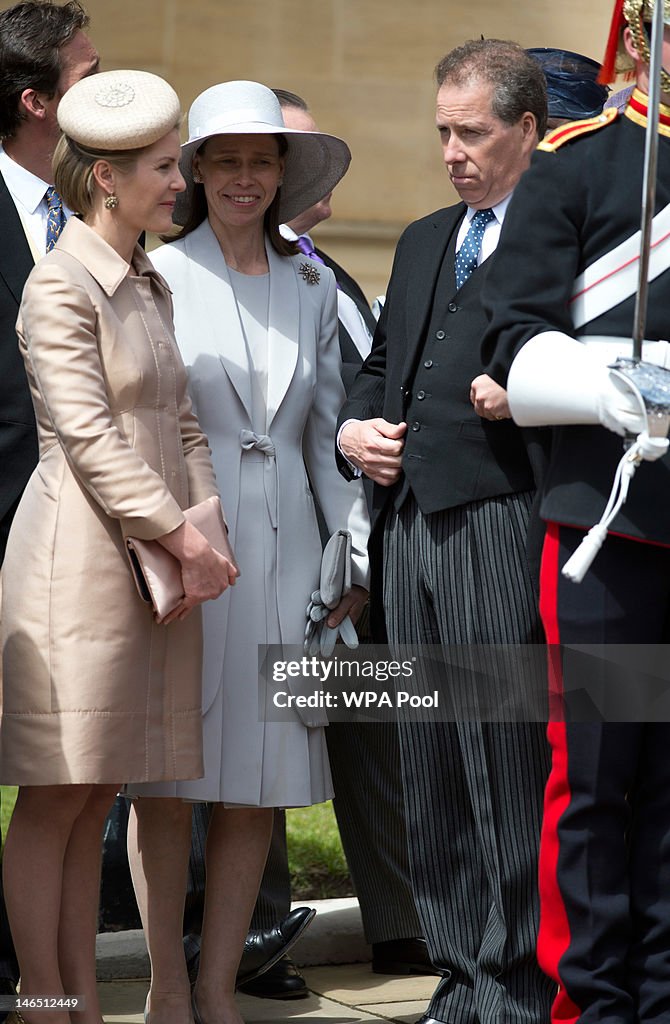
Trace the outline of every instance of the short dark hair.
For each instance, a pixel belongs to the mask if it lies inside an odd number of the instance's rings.
[[[545,76],[538,64],[521,46],[513,42],[495,39],[469,40],[445,55],[435,68],[435,76],[439,88],[448,81],[456,85],[464,85],[477,81],[487,81],[493,86],[492,108],[494,115],[507,124],[516,124],[525,112],[531,112],[536,118],[539,139],[543,138],[546,130],[547,112],[547,97]]]
[[[191,194],[189,207],[186,212],[186,217],[183,225],[177,234],[168,234],[161,237],[163,241],[168,242],[184,238],[193,231],[207,218],[208,212],[207,201],[202,183],[195,182]],[[296,254],[297,250],[295,243],[283,238],[279,230],[280,219],[279,214],[280,188],[266,211],[264,218],[264,227],[271,244],[277,253],[282,256],[291,256]],[[284,135],[279,133],[275,136],[277,140],[279,154],[282,158],[288,151],[288,144]],[[207,139],[198,150],[199,153],[206,145]]]
[[[299,95],[288,90],[279,88],[275,90],[273,87],[272,91],[278,100],[281,107],[295,107],[305,112],[309,112],[309,108],[307,102]]]
[[[80,30],[88,25],[90,19],[78,0],[71,0],[61,5],[49,0],[23,0],[0,14],[0,139],[12,138],[25,116],[20,109],[20,98],[25,89],[33,89],[51,98],[55,95],[62,70],[61,48]]]

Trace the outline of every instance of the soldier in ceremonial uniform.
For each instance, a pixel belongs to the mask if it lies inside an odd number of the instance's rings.
[[[670,457],[642,463],[601,550],[581,584],[562,577],[562,567],[604,511],[623,448],[620,433],[638,434],[646,425],[635,404],[613,386],[607,366],[615,349],[631,356],[639,245],[640,208],[649,83],[649,32],[654,0],[617,0],[604,70],[612,73],[615,50],[635,69],[636,86],[623,113],[608,108],[601,116],[557,128],[540,145],[510,204],[498,252],[484,287],[483,302],[492,321],[483,343],[487,372],[504,387],[511,367],[510,402],[517,423],[556,425],[540,513],[548,523],[541,572],[541,613],[550,644],[666,644],[670,639]],[[542,967],[560,985],[552,1013],[553,1021],[607,1024],[670,1021],[670,722],[555,721],[548,725],[553,764],[546,792],[540,863],[541,918],[538,951]],[[670,77],[662,75],[659,142],[654,255],[643,359],[667,365],[670,329],[670,251],[663,222],[670,214]],[[592,682],[639,684],[634,673],[620,673],[594,658]],[[670,67],[670,3],[665,0],[664,68]],[[568,688],[570,663],[563,658],[562,683]],[[597,392],[581,386],[584,377],[599,381]],[[490,416],[474,394],[475,409]],[[588,369],[601,359],[602,373]]]

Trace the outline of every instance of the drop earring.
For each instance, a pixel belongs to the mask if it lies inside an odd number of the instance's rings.
[[[119,206],[119,200],[116,195],[112,193],[105,198],[104,203],[105,208],[110,210],[115,209]]]

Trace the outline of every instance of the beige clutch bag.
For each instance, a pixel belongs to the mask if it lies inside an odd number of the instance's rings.
[[[152,605],[158,620],[162,621],[184,596],[180,562],[157,541],[127,537],[126,547],[137,589],[143,600]],[[206,538],[211,546],[227,558],[233,565],[237,565],[228,537],[219,496],[212,496],[199,504],[184,510],[184,515]]]

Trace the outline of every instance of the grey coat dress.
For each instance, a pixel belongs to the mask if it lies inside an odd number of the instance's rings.
[[[139,789],[142,794],[177,794],[187,798],[256,806],[298,806],[326,800],[333,794],[323,727],[306,725],[296,713],[290,721],[265,721],[259,714],[258,645],[268,643],[302,644],[308,596],[318,585],[321,550],[310,481],[327,516],[329,529],[349,528],[353,538],[352,581],[368,586],[367,542],[369,523],[361,483],[346,484],[337,472],[333,453],[336,415],[345,397],[340,375],[335,279],[330,271],[314,264],[320,278],[312,284],[299,272],[306,257],[280,258],[267,243],[269,270],[269,309],[257,311],[259,323],[268,318],[265,421],[260,423],[242,320],[223,254],[207,220],[183,240],[162,247],[150,256],[173,290],[177,340],[189,372],[191,396],[200,421],[210,441],[215,471],[242,575],[234,588],[204,607],[203,717],[205,773],[203,780]]]

